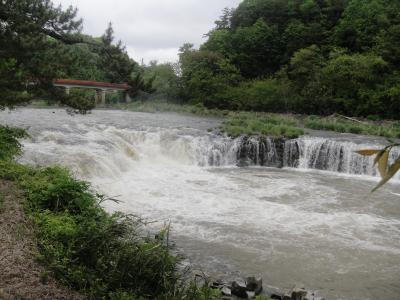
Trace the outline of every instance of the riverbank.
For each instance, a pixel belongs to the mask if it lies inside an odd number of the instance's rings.
[[[0,179],[0,271],[0,299],[71,299],[76,300],[84,298],[79,293],[59,284],[43,265],[39,264],[36,258],[40,255],[36,246],[34,226],[25,213],[23,206],[24,204],[24,199],[20,190],[13,182]]]
[[[224,119],[223,123],[220,130],[234,137],[241,135],[264,135],[276,137],[280,137],[293,138],[304,134],[308,129],[329,131],[341,133],[348,133],[366,135],[379,136],[387,138],[400,138],[400,122],[389,120],[377,120],[353,118],[339,115],[324,116],[289,114],[283,114],[256,112],[248,112],[208,109],[201,105],[177,104],[164,101],[136,101],[134,102],[125,104],[121,103],[112,105],[108,107],[140,112],[169,112],[188,113],[203,116],[209,116],[220,117]]]
[[[308,133],[313,130],[318,130],[329,131],[339,133],[346,133],[375,136],[392,139],[400,138],[400,122],[392,120],[378,120],[355,118],[335,114],[330,116],[302,115],[296,114],[284,114],[261,112],[234,111],[214,109],[208,109],[202,105],[178,104],[165,101],[135,101],[130,103],[120,103],[108,104],[104,107],[100,106],[96,108],[116,109],[137,112],[153,113],[162,112],[172,112],[184,114],[191,114],[204,117],[215,117],[223,119],[222,125],[216,129],[233,137],[242,135],[255,136],[265,136],[289,138],[294,138]],[[49,108],[45,101],[36,101],[30,105],[34,108]]]

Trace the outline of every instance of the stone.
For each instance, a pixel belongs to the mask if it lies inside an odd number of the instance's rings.
[[[290,294],[285,293],[282,297],[282,300],[292,300],[292,298]]]
[[[317,296],[315,292],[312,292],[308,291],[307,294],[304,299],[307,300],[324,300],[324,298],[320,297]]]
[[[291,293],[291,299],[294,300],[305,300],[306,294],[307,296],[307,291],[303,288],[294,288]]]
[[[245,299],[248,299],[247,290],[246,291],[246,286],[244,283],[240,282],[233,281],[231,287],[231,291],[232,295]]]
[[[256,296],[254,291],[247,291],[248,300],[249,299],[254,299],[255,297]]]
[[[225,285],[225,282],[223,280],[219,279],[217,280],[216,280],[210,283],[212,284],[208,285],[211,287],[209,288],[215,289],[219,289]]]
[[[225,296],[231,296],[232,294],[231,289],[229,287],[225,286],[223,288],[222,286],[221,293]]]
[[[271,299],[282,300],[284,295],[279,293],[272,293],[270,296]]]
[[[263,287],[262,286],[262,278],[248,277],[246,280],[246,289],[249,291],[254,291],[255,293],[255,295],[260,295],[262,291]]]

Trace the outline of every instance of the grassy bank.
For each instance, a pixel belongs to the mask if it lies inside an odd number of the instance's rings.
[[[164,101],[136,101],[131,103],[114,105],[111,107],[133,111],[146,112],[169,112],[188,113],[203,116],[214,116],[223,118],[222,131],[232,136],[237,136],[242,134],[249,135],[264,135],[277,136],[291,138],[304,134],[305,129],[332,131],[340,133],[348,133],[378,136],[389,138],[400,138],[400,122],[387,120],[375,121],[364,119],[352,120],[340,115],[324,116],[315,116],[284,114],[279,114],[255,112],[241,112],[213,109],[208,109],[201,105],[177,104]]]
[[[226,110],[210,109],[207,108],[202,105],[178,104],[165,101],[136,101],[129,103],[119,103],[106,106],[114,108],[138,112],[146,112],[150,113],[161,112],[172,112],[188,114],[193,114],[201,116],[206,116],[223,117],[229,115],[230,112]]]
[[[338,115],[326,116],[317,116],[282,114],[255,112],[243,112],[213,109],[208,109],[202,105],[178,104],[165,101],[135,101],[130,103],[123,103],[109,104],[103,108],[109,108],[151,113],[160,112],[171,112],[223,118],[222,131],[234,137],[241,135],[267,135],[277,137],[293,138],[304,134],[306,129],[330,131],[341,133],[348,133],[377,136],[389,138],[400,138],[400,122],[387,120],[378,121],[374,121],[366,119],[356,120],[350,120]],[[42,101],[33,103],[30,107],[39,108],[48,107],[46,103]]]
[[[330,131],[341,133],[347,133],[376,136],[391,138],[400,138],[400,122],[392,121],[381,121],[381,122],[365,120],[350,120],[340,116],[331,116],[327,117],[315,116],[293,115],[258,113],[246,113],[242,112],[229,114],[222,124],[222,131],[232,136],[237,136],[242,134],[249,135],[265,135],[277,137],[293,138],[305,134],[307,129]]]
[[[68,170],[59,167],[35,168],[19,164],[12,159],[21,150],[17,138],[26,135],[22,130],[0,127],[0,179],[14,182],[22,190],[25,200],[24,205],[27,214],[34,224],[40,261],[48,270],[53,275],[65,285],[82,293],[91,299],[219,299],[219,292],[208,288],[198,288],[193,283],[182,280],[182,274],[179,270],[179,257],[171,254],[171,248],[167,240],[168,228],[164,228],[156,237],[150,236],[143,228],[143,223],[136,217],[119,213],[107,214],[100,205],[106,198],[93,192],[88,183],[74,178]]]
[[[243,134],[248,135],[263,135],[275,137],[295,138],[305,133],[301,128],[296,127],[297,125],[296,121],[277,115],[273,115],[250,113],[238,113],[229,117],[223,122],[221,130],[234,138]]]
[[[396,121],[379,121],[362,120],[358,122],[354,121],[338,116],[323,117],[313,116],[309,116],[303,119],[303,123],[304,127],[317,130],[322,130],[338,132],[343,133],[348,133],[379,136],[389,138],[400,138],[400,122]]]

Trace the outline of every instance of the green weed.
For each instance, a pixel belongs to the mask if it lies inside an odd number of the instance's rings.
[[[304,133],[302,129],[295,127],[298,124],[294,118],[286,118],[278,115],[245,113],[238,113],[224,121],[222,127],[221,131],[226,133],[231,136],[236,137],[240,135],[263,135],[277,137],[295,138]]]
[[[6,126],[0,126],[0,160],[10,159],[17,155],[21,152],[21,145],[18,140],[20,138],[26,137],[27,135],[26,131],[22,129],[18,128],[13,128]]]

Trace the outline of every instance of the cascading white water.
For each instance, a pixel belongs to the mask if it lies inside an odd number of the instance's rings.
[[[339,141],[335,139],[331,139],[316,137],[302,137],[300,138],[286,141],[285,145],[283,166],[288,167],[294,167],[304,169],[316,169],[349,174],[374,176],[378,176],[374,162],[374,157],[365,157],[354,152],[361,149],[382,149],[385,144],[373,143],[355,143],[351,141]],[[399,151],[396,148],[392,150],[390,160],[391,162],[400,155]]]
[[[370,195],[369,191],[377,180],[371,159],[358,156],[353,151],[360,148],[380,147],[380,142],[364,140],[354,142],[349,139],[304,137],[291,141],[263,138],[241,138],[233,139],[207,132],[208,128],[218,127],[218,120],[168,114],[147,114],[111,111],[97,111],[87,116],[70,116],[59,110],[37,110],[25,109],[8,114],[0,111],[0,121],[9,125],[29,127],[31,138],[24,141],[24,153],[20,160],[25,163],[44,165],[60,164],[69,167],[80,177],[91,182],[98,191],[122,200],[120,204],[104,202],[106,210],[138,214],[152,221],[157,219],[156,228],[171,220],[172,228],[171,237],[192,262],[209,272],[221,272],[230,277],[237,275],[236,271],[241,270],[243,275],[262,275],[266,284],[285,288],[301,281],[307,287],[320,290],[320,294],[330,299],[362,300],[371,299],[396,299],[400,292],[400,238],[400,202],[398,196],[393,194],[397,189],[397,183],[389,183],[377,193]],[[342,174],[366,174],[357,176]],[[265,168],[260,166],[285,168]]]
[[[25,146],[31,150],[22,158],[22,162],[40,165],[52,163],[57,164],[65,164],[72,167],[81,177],[117,177],[128,170],[134,168],[136,162],[165,163],[202,166],[232,166],[236,164],[241,144],[241,139],[233,140],[229,138],[210,134],[198,136],[188,135],[178,130],[155,128],[144,130],[120,129],[113,126],[92,126],[78,125],[79,137],[71,133],[71,128],[64,126],[62,130],[50,131],[44,131],[30,141],[25,141]],[[55,147],[56,143],[63,146],[59,148]]]
[[[97,126],[87,128],[81,124],[79,128],[81,135],[76,141],[68,135],[72,132],[66,127],[59,131],[44,131],[29,144],[35,150],[28,153],[33,157],[24,157],[26,162],[43,164],[41,153],[56,143],[63,144],[63,149],[57,150],[75,154],[67,165],[73,165],[75,170],[85,176],[92,175],[118,176],[122,172],[132,168],[135,160],[171,161],[178,163],[205,167],[212,166],[247,166],[255,165],[273,167],[290,167],[304,169],[315,169],[341,173],[361,175],[377,176],[376,169],[373,165],[373,157],[364,157],[354,152],[359,149],[371,148],[378,149],[384,145],[367,143],[359,144],[348,141],[338,141],[331,139],[315,137],[302,137],[297,139],[289,140],[266,138],[245,138],[241,137],[234,139],[213,134],[195,136],[181,133],[177,130],[166,129],[136,130]],[[49,156],[53,158],[55,163],[60,163],[63,155],[52,150]],[[391,160],[398,156],[399,152],[395,148],[392,152]],[[277,147],[283,149],[278,152]]]

